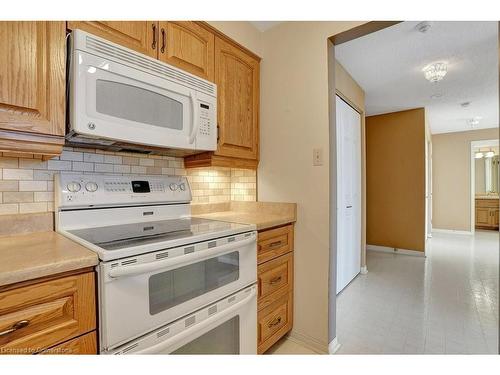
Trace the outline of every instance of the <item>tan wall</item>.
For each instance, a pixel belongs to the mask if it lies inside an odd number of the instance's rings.
[[[366,161],[365,118],[365,94],[363,90],[338,61],[335,61],[335,77],[336,93],[361,113],[361,148],[362,152],[361,163],[362,163],[361,180],[362,187],[361,192],[361,244],[361,267],[366,266]]]
[[[425,251],[425,112],[423,108],[366,117],[367,173],[367,244],[421,251]]]
[[[432,135],[433,159],[433,213],[432,222],[433,228],[466,231],[470,230],[470,157],[470,142],[476,140],[499,139],[499,133],[498,128],[439,134]]]
[[[250,23],[246,21],[209,21],[208,23],[220,31],[256,54],[262,57],[262,38],[263,34]]]
[[[263,33],[263,59],[261,67],[261,108],[260,161],[258,173],[258,200],[267,201],[296,202],[298,207],[295,240],[294,326],[292,335],[326,350],[328,342],[328,283],[329,261],[329,140],[327,48],[327,37],[356,26],[362,22],[287,22],[276,26]],[[324,166],[312,166],[313,148],[323,149]]]

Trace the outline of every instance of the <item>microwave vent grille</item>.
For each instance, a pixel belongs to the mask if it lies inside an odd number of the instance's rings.
[[[196,89],[210,95],[215,95],[215,85],[196,78],[184,73],[181,71],[168,66],[167,64],[154,61],[140,55],[118,47],[89,36],[86,36],[86,50],[95,52],[123,63],[151,74],[153,74],[179,82],[188,87]]]

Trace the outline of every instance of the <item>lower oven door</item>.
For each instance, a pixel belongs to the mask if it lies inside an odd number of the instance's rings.
[[[191,314],[181,319],[159,329],[145,336],[124,345],[105,354],[256,354],[257,344],[256,322],[257,316],[257,305],[256,294],[257,286],[253,285]]]
[[[250,232],[165,250],[100,264],[100,286],[99,290],[101,329],[100,336],[101,350],[109,350],[167,324],[256,282],[256,232]]]

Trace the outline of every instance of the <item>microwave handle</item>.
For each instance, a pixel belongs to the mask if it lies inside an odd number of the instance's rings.
[[[196,94],[193,90],[190,93],[190,98],[192,110],[191,127],[191,132],[189,136],[189,144],[191,144],[195,141],[199,126],[198,111],[198,107],[196,101]]]
[[[219,313],[220,314],[215,314],[198,324],[195,324],[189,328],[174,336],[168,339],[150,347],[143,349],[131,354],[152,354],[157,353],[166,348],[175,344],[196,332],[225,317],[226,317],[236,311],[240,308],[245,305],[255,297],[256,293],[255,287],[253,287],[250,292],[245,298]]]
[[[233,242],[206,250],[194,252],[186,255],[176,257],[171,259],[167,259],[160,261],[156,261],[140,264],[127,266],[111,269],[108,272],[108,276],[112,278],[116,278],[146,273],[162,269],[167,269],[180,266],[191,263],[194,261],[201,260],[223,253],[227,252],[235,248],[243,246],[255,241],[255,234],[252,234],[250,237],[243,240]]]

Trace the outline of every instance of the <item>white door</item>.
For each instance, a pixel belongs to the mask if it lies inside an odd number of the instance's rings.
[[[359,113],[337,96],[336,101],[336,123],[337,157],[337,294],[360,272],[361,256],[361,118]]]

